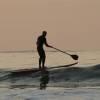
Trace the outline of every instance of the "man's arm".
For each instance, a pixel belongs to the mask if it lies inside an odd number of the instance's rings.
[[[52,48],[52,46],[48,45],[46,38],[45,39],[45,45],[48,47]]]

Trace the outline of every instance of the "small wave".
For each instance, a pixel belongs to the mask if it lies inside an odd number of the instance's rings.
[[[50,78],[48,86],[70,87],[79,87],[84,86],[82,87],[89,86],[100,86],[100,64],[97,65],[89,67],[82,68],[80,67],[73,67],[63,68],[53,69],[48,70],[49,72],[49,76]],[[12,86],[25,86],[23,87],[32,86],[39,86],[40,82],[41,74],[42,73],[38,71],[36,72],[32,72],[32,71],[29,73],[24,73],[18,74],[20,73],[13,74],[12,71],[0,70],[0,84],[4,84],[7,85],[5,84]]]

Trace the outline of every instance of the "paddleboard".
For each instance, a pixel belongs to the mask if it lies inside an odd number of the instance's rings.
[[[25,75],[35,73],[40,71],[42,71],[37,68],[32,68],[30,69],[23,69],[15,70],[11,71],[11,74],[14,75]],[[75,63],[70,64],[66,65],[63,65],[51,67],[48,67],[47,70],[49,70],[57,68],[70,67],[75,65],[79,63],[77,62]]]

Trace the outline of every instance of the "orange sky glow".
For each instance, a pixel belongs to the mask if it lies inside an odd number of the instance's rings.
[[[43,30],[46,30],[48,33],[47,37],[48,43],[56,47],[60,48],[64,50],[95,50],[100,49],[100,44],[99,46],[100,40],[100,0],[0,0],[0,50],[29,50],[36,49],[36,38],[40,35]]]

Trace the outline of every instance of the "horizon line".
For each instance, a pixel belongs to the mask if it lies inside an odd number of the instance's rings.
[[[5,50],[3,51],[4,50],[0,51],[0,53],[24,53],[33,52],[37,52],[37,50]],[[51,50],[44,50],[47,52],[57,52],[59,51]]]

